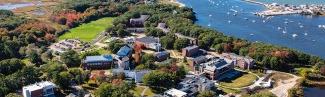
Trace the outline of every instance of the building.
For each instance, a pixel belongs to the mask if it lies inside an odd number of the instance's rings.
[[[145,28],[128,28],[125,30],[131,33],[141,33],[145,32]]]
[[[202,63],[204,63],[209,59],[205,56],[198,56],[200,57],[192,58],[188,59],[187,61],[189,66],[192,71],[195,71],[195,66]]]
[[[142,81],[143,76],[148,73],[152,71],[150,70],[128,70],[118,69],[114,69],[112,70],[113,74],[119,74],[123,73],[127,79],[128,78],[131,79],[135,81],[135,83],[141,83]]]
[[[239,67],[243,69],[248,69],[252,68],[255,63],[255,60],[247,56],[240,56],[236,54],[232,53],[223,53],[222,56],[223,57],[227,59],[235,61],[234,62],[235,66]]]
[[[181,82],[177,85],[177,89],[186,93],[187,93],[187,96],[192,97],[196,97],[198,93],[202,91],[206,91],[215,89],[215,83],[204,76],[190,75],[186,75],[188,76],[181,81],[183,82]]]
[[[143,27],[145,22],[150,16],[148,15],[142,15],[138,18],[132,18],[129,20],[129,24],[133,27]]]
[[[203,63],[199,65],[198,64],[199,72],[204,74],[209,78],[214,80],[218,80],[223,78],[222,75],[229,71],[234,70],[234,62],[232,60],[218,59],[214,59],[205,63]]]
[[[137,45],[142,48],[148,49],[152,49],[158,51],[161,49],[161,44],[159,43],[159,39],[152,37],[144,37],[140,38],[137,38],[135,41],[135,45]]]
[[[87,56],[82,62],[84,70],[85,69],[107,69],[111,67],[112,67],[113,63],[112,65],[113,61],[113,57],[110,55],[104,55],[102,56]]]
[[[168,29],[165,23],[158,23],[158,26],[155,28],[162,30],[166,35],[169,31],[170,33],[170,29]]]
[[[163,52],[158,52],[154,53],[154,58],[155,56],[156,61],[161,62],[168,59],[170,57],[170,53],[166,51],[161,51]]]
[[[127,45],[126,45],[122,47],[121,47],[117,53],[116,54],[117,56],[121,58],[126,57],[131,57],[133,49],[131,46]]]
[[[170,89],[164,92],[163,97],[187,97],[187,93],[184,92],[173,88],[174,89]]]
[[[23,96],[26,97],[55,97],[55,93],[54,91],[55,87],[56,87],[54,83],[47,81],[43,81],[45,82],[41,82],[26,86],[23,87]]]
[[[185,48],[182,49],[182,56],[187,57],[192,57],[198,55],[199,51],[199,47],[195,45],[191,46],[189,46]]]
[[[57,43],[55,43],[50,46],[49,45],[49,50],[53,52],[55,54],[53,55],[58,55],[67,51],[68,50],[75,50],[73,51],[81,52],[86,50],[90,48],[90,45],[86,43],[84,43],[77,39],[64,39],[66,40],[62,40]]]

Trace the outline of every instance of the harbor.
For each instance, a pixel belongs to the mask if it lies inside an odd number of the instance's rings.
[[[298,5],[300,6],[295,5],[285,4],[271,3],[269,4],[260,2],[253,0],[243,0],[250,3],[252,3],[257,4],[266,7],[266,10],[264,11],[253,13],[256,15],[264,17],[265,16],[269,16],[286,15],[296,14],[305,15],[312,15],[316,16],[325,15],[325,6],[323,5],[317,5],[313,4],[309,5]]]
[[[301,15],[297,14],[291,15],[283,15],[262,17],[260,16],[254,15],[254,13],[264,11],[268,9],[263,5],[253,3],[240,0],[227,1],[217,0],[204,0],[200,1],[192,0],[179,0],[179,2],[184,3],[188,7],[192,8],[196,13],[197,20],[196,24],[210,28],[215,29],[227,35],[245,39],[255,42],[259,43],[260,42],[274,44],[291,48],[311,54],[319,56],[325,58],[325,52],[323,52],[325,48],[325,38],[322,37],[325,36],[325,17],[319,16]],[[207,6],[200,6],[205,5]]]

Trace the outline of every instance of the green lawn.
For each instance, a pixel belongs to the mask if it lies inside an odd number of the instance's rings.
[[[139,97],[141,97],[141,94],[145,88],[145,86],[139,86],[135,87],[136,88],[132,91],[134,94],[134,96]],[[145,90],[144,96],[151,97],[155,95],[151,90],[149,87],[146,91]]]
[[[224,81],[220,82],[220,85],[233,88],[239,88],[243,87],[248,86],[254,83],[254,82],[257,78],[255,75],[251,74],[243,74],[243,75],[233,80],[229,81]]]
[[[97,34],[101,33],[103,31],[108,27],[112,26],[112,22],[114,18],[112,17],[105,17],[107,18],[98,19],[100,20],[93,21],[89,23],[83,24],[78,27],[71,29],[63,35],[59,37],[60,40],[67,39],[71,39],[78,38],[83,41],[89,42],[96,38]]]

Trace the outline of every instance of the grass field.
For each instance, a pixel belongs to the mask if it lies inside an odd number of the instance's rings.
[[[255,75],[251,74],[243,74],[243,75],[235,79],[230,81],[220,82],[220,85],[233,88],[239,88],[243,87],[248,86],[254,83],[254,82],[257,78]]]
[[[60,40],[67,39],[71,39],[78,38],[83,41],[89,42],[93,40],[97,35],[103,31],[108,27],[112,26],[112,22],[114,18],[110,17],[105,17],[107,18],[98,19],[100,20],[93,21],[89,23],[83,24],[78,27],[71,29],[63,35],[59,37]]]

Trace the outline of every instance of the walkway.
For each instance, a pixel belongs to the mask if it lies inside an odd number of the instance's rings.
[[[146,90],[147,92],[148,87],[144,87],[146,88],[142,91],[141,96],[142,97],[146,96],[145,95]]]
[[[295,77],[287,80],[285,80],[278,82],[279,85],[271,90],[271,92],[277,96],[278,97],[287,97],[288,95],[288,90],[292,88],[297,84],[297,80],[301,78],[297,76],[292,74],[287,73],[286,74],[294,76],[292,77]]]

